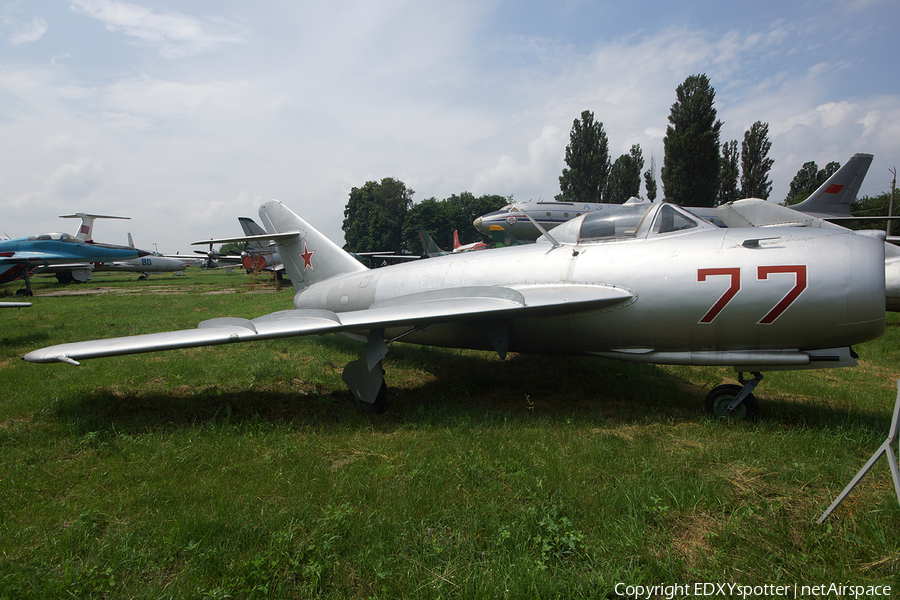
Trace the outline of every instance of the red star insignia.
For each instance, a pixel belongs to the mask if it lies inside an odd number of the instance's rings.
[[[308,268],[314,270],[314,268],[311,263],[312,256],[315,254],[315,250],[312,251],[308,250],[306,243],[304,243],[304,252],[299,255],[304,261],[304,272]]]

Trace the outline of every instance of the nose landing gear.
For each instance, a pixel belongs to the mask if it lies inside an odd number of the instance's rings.
[[[710,391],[706,398],[706,406],[709,413],[718,419],[730,421],[752,420],[758,417],[759,411],[759,404],[752,392],[762,379],[762,374],[754,371],[752,380],[745,381],[743,373],[739,373],[739,380],[742,385],[724,384],[716,387]]]

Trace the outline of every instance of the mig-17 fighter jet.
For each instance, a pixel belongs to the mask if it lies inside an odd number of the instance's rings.
[[[346,365],[342,376],[357,404],[376,410],[383,407],[387,394],[382,361],[394,341],[436,346],[526,353],[588,355],[643,363],[733,366],[745,384],[720,386],[707,395],[707,408],[718,417],[738,419],[757,410],[752,393],[765,371],[853,366],[856,358],[851,346],[879,337],[884,332],[884,240],[841,230],[801,228],[719,228],[676,206],[664,203],[629,205],[583,215],[542,236],[537,243],[445,256],[369,270],[280,202],[271,200],[260,207],[259,215],[267,234],[249,239],[274,241],[295,289],[294,308],[253,319],[220,318],[203,322],[195,329],[64,344],[32,351],[23,358],[28,361],[77,363],[84,359],[179,348],[327,333],[343,333],[367,343],[358,359]],[[743,373],[756,375],[745,383]]]

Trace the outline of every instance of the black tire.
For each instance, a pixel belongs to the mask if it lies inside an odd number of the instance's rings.
[[[382,385],[376,398],[375,402],[371,403],[366,402],[357,397],[352,391],[350,393],[352,402],[355,407],[362,412],[370,414],[383,414],[387,407],[387,401],[388,389],[386,383],[382,381]]]
[[[759,403],[752,393],[748,395],[732,414],[728,414],[724,411],[741,390],[743,386],[732,384],[723,384],[710,391],[706,398],[707,411],[714,417],[721,420],[730,421],[755,420],[759,414]]]

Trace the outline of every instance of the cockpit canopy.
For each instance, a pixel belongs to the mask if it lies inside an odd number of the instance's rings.
[[[80,240],[69,234],[65,233],[46,233],[28,237],[28,241],[47,241],[52,240],[66,242],[79,242]]]
[[[590,242],[643,237],[666,234],[698,228],[716,228],[708,222],[677,206],[665,203],[644,204],[609,206],[569,221],[553,229],[550,235],[560,243],[575,244]]]

